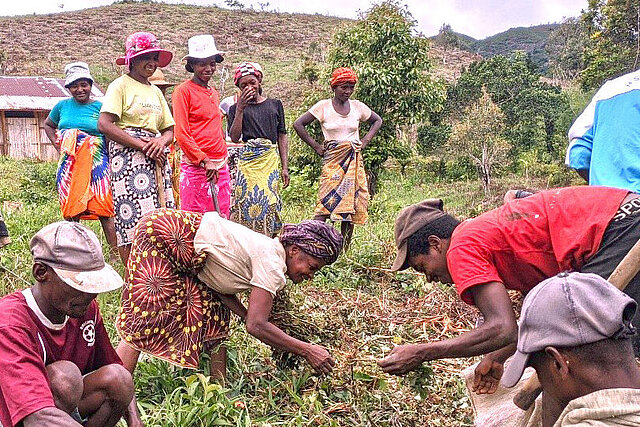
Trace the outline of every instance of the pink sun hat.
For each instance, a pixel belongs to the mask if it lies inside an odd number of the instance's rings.
[[[173,57],[173,53],[160,47],[159,43],[155,35],[149,32],[137,32],[128,36],[125,43],[125,55],[116,59],[116,65],[129,65],[131,60],[136,57],[148,53],[155,52],[159,52],[158,67],[166,67],[171,61]]]

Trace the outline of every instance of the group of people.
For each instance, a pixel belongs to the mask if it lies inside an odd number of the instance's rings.
[[[262,90],[263,70],[256,62],[241,62],[236,68],[233,80],[239,91],[232,102],[221,106],[219,94],[209,83],[224,56],[210,34],[190,37],[184,67],[193,77],[174,88],[171,108],[161,88],[151,83],[160,68],[169,64],[174,54],[162,48],[153,33],[137,32],[126,38],[125,54],[115,61],[127,71],[110,84],[101,103],[91,97],[93,78],[86,62],[75,62],[65,66],[65,85],[73,97],[56,104],[45,123],[46,134],[61,154],[56,179],[63,220],[41,229],[31,240],[36,286],[0,299],[6,315],[0,323],[0,349],[10,374],[0,376],[0,425],[68,425],[111,426],[124,416],[130,426],[142,425],[133,393],[132,375],[141,351],[182,367],[197,368],[201,352],[211,352],[211,375],[225,377],[226,355],[222,342],[229,332],[231,311],[245,323],[248,332],[271,347],[302,355],[318,373],[330,373],[335,361],[324,347],[293,338],[268,321],[275,294],[285,286],[287,276],[295,283],[311,279],[318,270],[336,260],[354,230],[343,224],[342,235],[326,220],[364,224],[367,218],[368,190],[361,152],[381,126],[381,118],[359,101],[349,101],[358,77],[350,68],[340,68],[331,76],[335,97],[317,104],[296,123],[296,129],[326,161],[315,218],[296,224],[282,224],[279,187],[289,185],[287,132],[282,101],[266,97]],[[122,299],[116,326],[121,341],[115,350],[110,344],[95,299],[96,295],[122,287]],[[114,256],[116,250],[125,266],[124,282],[105,261],[97,236],[78,222],[82,219],[99,219]],[[180,211],[175,203],[169,158],[174,139],[182,155],[179,178]],[[327,141],[317,143],[304,128],[317,118]],[[362,120],[372,124],[366,136],[360,141],[359,125]],[[237,295],[247,291],[249,304],[246,308]],[[223,127],[223,116],[227,117],[227,132]]]
[[[624,285],[624,293],[606,281],[640,239],[640,113],[640,71],[634,71],[605,83],[570,129],[566,163],[591,185],[547,190],[533,194],[522,190],[507,192],[503,206],[462,222],[445,212],[441,199],[429,199],[403,209],[395,221],[395,237],[398,253],[392,269],[398,271],[411,267],[431,280],[454,285],[462,301],[477,306],[484,318],[480,326],[455,338],[434,342],[397,346],[378,363],[385,372],[403,374],[416,368],[423,362],[442,358],[484,356],[475,369],[473,391],[480,394],[496,392],[500,383],[509,388],[517,384],[527,365],[535,369],[543,390],[541,422],[544,427],[583,426],[640,426],[640,371],[634,357],[640,356],[640,339],[637,334],[640,318],[636,313],[640,292],[640,276],[636,258],[623,269],[637,272]],[[516,290],[525,295],[518,325],[507,290]]]
[[[234,82],[240,92],[221,109],[218,92],[208,84],[224,56],[209,34],[190,38],[184,68],[194,76],[174,89],[172,112],[161,90],[149,82],[155,71],[171,61],[173,54],[161,48],[154,34],[140,32],[127,37],[125,55],[115,61],[128,71],[110,84],[102,104],[90,98],[93,79],[86,64],[78,61],[65,67],[65,83],[73,97],[56,105],[46,122],[47,135],[62,153],[56,178],[64,220],[44,227],[31,240],[35,286],[1,298],[0,345],[4,372],[0,377],[0,426],[114,426],[123,415],[130,426],[142,425],[135,401],[132,376],[141,351],[181,367],[198,368],[201,352],[211,353],[211,374],[224,378],[226,362],[223,341],[228,335],[232,312],[244,322],[248,332],[270,346],[303,356],[318,373],[330,373],[335,363],[326,348],[290,337],[269,321],[274,295],[291,279],[295,284],[313,278],[317,271],[335,261],[351,237],[354,225],[367,221],[368,193],[362,153],[382,124],[381,118],[364,104],[350,99],[358,78],[352,69],[339,67],[331,77],[334,98],[320,101],[294,122],[294,129],[324,160],[315,217],[297,224],[281,224],[279,185],[288,186],[286,127],[282,102],[262,94],[263,69],[255,62],[243,62],[235,69]],[[411,267],[433,281],[454,284],[462,300],[479,308],[485,321],[477,328],[445,341],[397,346],[378,363],[385,372],[401,375],[432,359],[486,355],[476,368],[475,392],[493,393],[501,379],[506,359],[513,356],[502,382],[511,387],[527,365],[537,369],[544,391],[544,426],[584,425],[595,418],[602,425],[640,425],[640,374],[633,356],[640,348],[634,329],[640,322],[634,315],[640,295],[640,277],[635,277],[622,293],[605,280],[640,237],[640,199],[637,188],[579,186],[531,193],[515,192],[498,208],[463,223],[445,212],[441,199],[429,199],[401,210],[394,225],[397,256],[391,270],[398,271]],[[121,340],[116,349],[111,346],[95,299],[97,294],[122,288],[122,297],[116,327]],[[126,264],[124,280],[105,262],[99,240],[79,219],[100,219],[108,242]],[[603,176],[588,159],[591,146],[596,159],[595,131],[587,130],[589,143],[572,143],[570,152],[580,153],[579,168],[587,178]],[[174,138],[184,155],[180,164],[179,196],[182,210],[175,209],[168,153]],[[526,294],[518,327],[508,289]],[[316,141],[305,129],[317,119],[325,141]],[[359,122],[369,122],[369,131],[360,139]],[[225,140],[223,113],[227,115],[230,150]],[[327,220],[342,223],[340,234]],[[237,297],[248,292],[248,307]]]

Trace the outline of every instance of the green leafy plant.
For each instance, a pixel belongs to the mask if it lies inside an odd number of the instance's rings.
[[[245,404],[242,400],[231,400],[225,395],[229,390],[218,384],[202,374],[198,373],[184,378],[184,384],[176,388],[158,405],[146,402],[139,403],[145,413],[144,422],[148,425],[163,427],[196,426],[239,426],[247,427],[252,425]]]
[[[582,15],[582,19],[587,29],[589,37],[585,47],[583,59],[586,67],[582,72],[581,82],[584,89],[591,89],[600,86],[605,80],[637,69],[640,59],[640,46],[638,42],[640,35],[640,0],[589,0],[587,11]]]

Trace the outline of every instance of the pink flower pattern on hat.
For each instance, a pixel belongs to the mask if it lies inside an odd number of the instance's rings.
[[[130,65],[131,59],[146,52],[160,52],[159,65],[161,67],[166,66],[171,60],[173,55],[171,52],[161,48],[159,43],[155,35],[149,32],[137,32],[128,36],[125,43],[125,54],[123,57],[119,57],[116,62],[119,65]]]

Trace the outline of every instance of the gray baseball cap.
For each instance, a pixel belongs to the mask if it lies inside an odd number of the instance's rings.
[[[595,274],[573,272],[575,273],[561,273],[540,283],[531,290],[524,300],[519,324],[517,350],[506,370],[501,383],[506,387],[513,387],[520,379],[532,353],[543,350],[548,346],[561,347],[575,347],[610,338],[626,338],[635,335],[631,322],[636,312],[637,306],[635,301],[601,277]]]
[[[86,293],[99,293],[111,291],[122,287],[123,281],[119,274],[109,265],[104,260],[101,245],[97,237],[93,231],[79,223],[67,221],[60,221],[46,226],[36,233],[30,242],[30,248],[35,262],[40,262],[51,267],[64,282],[73,288]]]
[[[400,211],[395,221],[395,240],[397,248],[397,255],[392,267],[391,271],[398,271],[403,270],[409,267],[407,257],[407,244],[409,237],[415,233],[427,224],[447,214],[443,210],[443,200],[434,198],[425,200],[421,202],[409,206]]]

